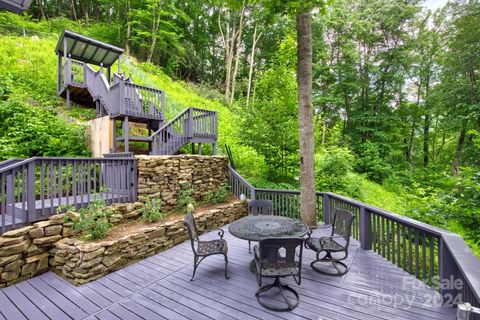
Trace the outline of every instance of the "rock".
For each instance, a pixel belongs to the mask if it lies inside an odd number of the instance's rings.
[[[18,259],[4,266],[4,271],[11,271],[19,269],[19,268],[25,264],[26,263],[22,260]]]
[[[35,227],[32,226],[27,226],[25,227],[9,231],[3,234],[2,233],[2,237],[12,238],[16,237],[23,236],[29,232],[29,231]]]
[[[47,237],[39,238],[33,240],[33,243],[37,245],[43,245],[52,243],[57,241],[61,239],[63,237],[60,235],[55,235]]]
[[[56,224],[55,223],[55,221],[51,220],[47,220],[43,221],[37,222],[33,224],[33,227],[38,228],[42,228],[52,225]]]
[[[162,227],[154,231],[148,235],[148,240],[150,240],[162,237],[164,235],[165,235],[166,228],[164,227]]]
[[[104,253],[105,249],[106,248],[102,247],[94,251],[84,253],[82,258],[84,262],[85,261],[91,260]]]
[[[116,254],[112,254],[114,255],[105,256],[103,259],[103,264],[108,268],[110,267],[122,259],[120,255]]]
[[[127,213],[123,215],[123,218],[127,219],[134,218],[135,218],[141,215],[141,211],[143,210],[139,209],[138,210],[134,210]]]
[[[19,254],[15,254],[15,255],[4,257],[0,257],[0,267],[1,267],[18,259],[19,259],[21,255]]]
[[[2,247],[0,249],[0,257],[10,256],[11,255],[25,251],[29,246],[31,242],[32,241],[28,239],[26,240],[25,240],[20,243]]]
[[[0,247],[4,246],[8,246],[9,245],[21,243],[24,239],[24,236],[20,236],[18,237],[14,237],[8,238],[4,237],[0,237]]]
[[[49,253],[47,252],[32,256],[26,258],[25,261],[27,264],[30,263],[40,260],[44,258],[48,258],[49,257]]]
[[[79,268],[86,269],[90,268],[96,265],[101,262],[102,262],[103,258],[101,256],[94,259],[84,262],[82,262],[79,266]]]
[[[9,282],[17,279],[21,271],[19,267],[18,269],[6,272],[1,273],[0,276],[0,280],[3,282]]]
[[[66,215],[71,221],[78,221],[80,217],[80,214],[76,212],[72,211],[68,211],[67,210]]]
[[[48,219],[51,220],[62,220],[62,222],[63,222],[65,215],[64,213],[59,213],[61,214],[56,214],[49,217]]]
[[[21,270],[21,274],[22,276],[25,275],[30,274],[36,271],[36,263],[34,263],[24,264]]]
[[[55,225],[51,226],[45,227],[45,236],[49,236],[58,235],[62,232],[63,227],[60,225]]]
[[[45,229],[43,228],[36,228],[29,231],[29,234],[31,238],[40,238],[44,236],[45,234]]]
[[[38,272],[43,271],[48,269],[48,261],[49,263],[48,257],[44,257],[46,258],[41,259],[37,262],[37,266],[36,271]]]

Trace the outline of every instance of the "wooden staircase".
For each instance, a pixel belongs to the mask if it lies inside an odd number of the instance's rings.
[[[129,152],[128,145],[130,141],[149,143],[149,154],[154,155],[169,155],[178,153],[183,146],[189,143],[198,143],[198,152],[201,153],[202,144],[207,143],[213,145],[213,152],[216,153],[217,129],[217,112],[194,108],[188,108],[167,123],[164,115],[165,93],[160,90],[135,84],[132,80],[119,73],[114,73],[112,83],[105,76],[101,67],[97,72],[86,63],[77,61],[70,58],[65,60],[61,82],[58,94],[67,99],[67,106],[71,100],[88,107],[96,107],[97,117],[108,116],[114,120],[114,135],[113,140],[114,152],[118,141],[124,141],[124,152]],[[143,123],[147,125],[147,136],[130,136],[130,123]],[[123,136],[117,136],[116,120],[122,122]]]

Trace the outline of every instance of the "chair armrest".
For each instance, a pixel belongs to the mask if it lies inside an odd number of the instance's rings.
[[[253,249],[254,253],[254,258],[255,260],[259,260],[260,255],[259,253],[259,249],[257,245],[255,245]]]
[[[324,240],[342,239],[344,239],[344,237],[342,236],[323,236],[319,238],[319,242],[322,243],[323,243]]]
[[[220,239],[223,239],[224,235],[224,230],[222,229],[214,229],[211,231],[217,231],[218,233],[218,237],[219,235]]]

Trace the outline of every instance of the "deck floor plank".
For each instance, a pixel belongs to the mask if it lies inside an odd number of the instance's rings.
[[[246,241],[234,238],[224,226],[225,235],[229,248],[229,280],[224,278],[224,257],[209,257],[200,264],[194,282],[189,281],[193,268],[193,256],[189,242],[185,242],[165,251],[128,266],[78,288],[51,272],[36,277],[8,288],[0,289],[0,319],[31,319],[35,313],[35,319],[103,319],[108,320],[129,319],[188,319],[192,320],[223,319],[285,319],[300,320],[307,319],[414,320],[455,320],[455,310],[426,302],[436,292],[428,287],[418,288],[412,285],[413,277],[393,263],[373,252],[360,249],[358,241],[352,240],[347,261],[351,268],[350,272],[341,277],[321,275],[311,269],[310,262],[314,259],[315,253],[304,249],[302,277],[302,284],[298,287],[291,278],[281,280],[296,288],[300,296],[300,305],[292,312],[279,313],[265,309],[258,304],[254,295],[258,287],[255,276],[248,267],[253,255],[248,253],[248,245]],[[397,295],[405,300],[394,306],[387,298]],[[202,240],[216,238],[216,232],[201,235]],[[270,283],[272,279],[264,279],[264,283]],[[314,232],[328,232],[321,229]]]

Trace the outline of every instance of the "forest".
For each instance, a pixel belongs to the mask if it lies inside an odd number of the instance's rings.
[[[316,190],[335,192],[370,203],[461,234],[479,256],[480,252],[480,111],[478,80],[480,64],[480,0],[453,0],[434,12],[427,10],[421,0],[337,0],[321,1],[323,5],[313,11],[313,92]],[[203,97],[192,99],[173,95],[172,105],[203,103],[220,112],[220,142],[231,145],[238,169],[256,186],[292,189],[299,188],[299,144],[297,112],[297,58],[295,16],[268,10],[268,1],[252,0],[180,0],[37,0],[23,16],[0,13],[0,35],[13,46],[23,36],[53,37],[68,28],[121,47],[139,64],[124,63],[127,70],[142,81],[174,86],[170,79],[187,89],[183,95],[194,94]],[[0,157],[44,155],[88,155],[80,140],[84,139],[81,128],[57,116],[61,101],[55,97],[55,70],[39,72],[27,80],[21,58],[6,66],[2,61],[0,68],[0,124]],[[36,146],[42,136],[21,126],[22,116],[36,119],[50,118],[56,124],[44,129],[44,149],[24,147],[24,140]],[[39,61],[46,58],[54,69],[55,61],[51,39]],[[67,117],[85,117],[85,111],[73,108]],[[5,46],[0,49],[0,58],[5,59],[13,54]],[[19,128],[19,132],[10,130],[15,123]],[[41,120],[31,126],[42,126]]]

